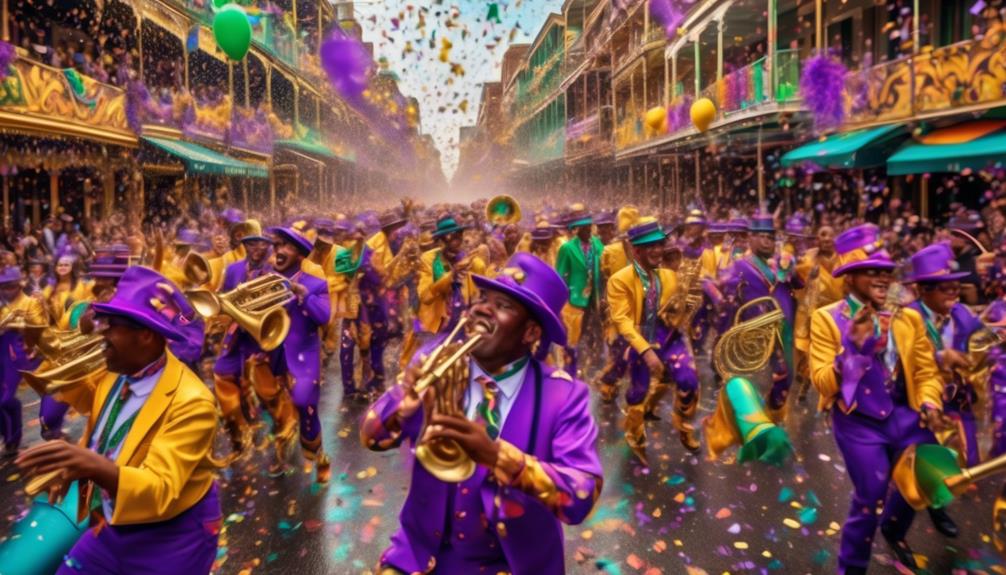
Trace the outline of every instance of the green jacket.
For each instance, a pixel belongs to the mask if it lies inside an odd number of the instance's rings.
[[[600,266],[601,254],[604,247],[600,240],[597,236],[592,236],[590,241],[593,253],[592,262],[592,285],[588,285],[588,270],[585,255],[582,250],[580,239],[575,237],[567,241],[559,247],[556,259],[556,270],[570,290],[569,303],[577,308],[585,308],[590,305],[592,296],[595,300],[601,296],[601,277]]]

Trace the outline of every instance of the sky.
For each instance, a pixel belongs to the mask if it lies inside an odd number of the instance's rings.
[[[562,0],[503,0],[496,2],[501,23],[487,22],[491,2],[459,0],[452,1],[420,0],[408,2],[390,0],[367,2],[355,2],[356,17],[364,31],[364,41],[373,43],[375,59],[387,58],[389,69],[399,76],[402,94],[416,97],[420,102],[423,133],[431,134],[441,154],[445,174],[449,181],[456,169],[458,157],[458,131],[461,126],[474,124],[478,113],[481,83],[499,79],[502,58],[509,43],[531,42],[549,12],[561,12]],[[450,43],[450,49],[445,49],[444,38]]]

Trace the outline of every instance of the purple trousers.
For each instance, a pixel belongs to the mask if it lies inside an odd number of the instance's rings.
[[[920,426],[919,414],[907,406],[897,405],[889,417],[882,421],[863,416],[855,412],[847,415],[836,408],[832,409],[833,434],[844,459],[854,490],[847,519],[841,530],[841,546],[838,559],[840,571],[850,566],[867,567],[870,560],[872,543],[879,523],[887,535],[894,540],[904,540],[916,513],[895,488],[891,487],[891,473],[898,456],[911,445],[937,442],[932,432]],[[877,512],[882,503],[884,513]]]
[[[628,363],[625,353],[628,347],[628,343],[626,339],[620,335],[615,337],[614,341],[608,346],[608,364],[603,372],[601,376],[601,382],[607,385],[615,385],[624,375],[628,367]]]
[[[1006,368],[998,364],[993,370],[989,383],[993,429],[993,439],[989,457],[996,457],[1006,453]]]
[[[66,414],[69,409],[69,405],[59,401],[49,395],[45,395],[41,397],[39,414],[41,431],[42,438],[47,440],[56,439],[62,436],[62,425]]]
[[[173,575],[180,574],[203,575],[209,573],[216,556],[219,531],[221,526],[221,512],[217,487],[215,483],[200,502],[176,517],[162,522],[122,526],[105,525],[96,536],[94,528],[85,532],[66,556],[56,575],[103,575],[132,574]]]
[[[22,405],[16,396],[0,399],[0,436],[3,440],[4,446],[16,447],[20,445],[23,433],[22,410]]]
[[[689,404],[700,386],[694,362],[684,336],[675,332],[669,339],[667,329],[660,325],[657,329],[655,340],[667,342],[656,351],[665,365],[664,382],[675,384],[679,393],[690,392],[682,398],[684,402]],[[626,402],[630,405],[638,405],[644,401],[649,390],[650,378],[649,370],[644,361],[635,350],[631,350],[629,356],[630,386],[626,394]]]

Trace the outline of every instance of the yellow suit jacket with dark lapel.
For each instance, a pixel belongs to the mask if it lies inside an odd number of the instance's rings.
[[[162,374],[125,438],[116,462],[120,470],[118,490],[114,495],[114,511],[109,523],[116,525],[142,524],[163,521],[175,517],[199,502],[212,486],[218,468],[210,461],[217,424],[216,406],[213,394],[195,374],[167,350],[167,361]],[[81,443],[87,447],[103,404],[118,378],[117,374],[109,373],[98,380],[82,384],[58,394],[58,399],[67,402],[79,412],[89,417]]]
[[[616,272],[607,282],[607,296],[611,320],[618,332],[634,350],[641,354],[651,347],[651,343],[644,337],[639,328],[642,319],[644,292],[643,285],[635,270],[635,266],[629,265]],[[664,306],[677,289],[677,279],[674,271],[658,267],[657,271],[661,284],[660,307]]]
[[[420,302],[417,316],[424,331],[437,334],[449,312],[448,308],[452,292],[451,287],[454,277],[454,273],[450,268],[450,264],[444,262],[445,273],[435,281],[433,267],[435,261],[441,250],[439,247],[422,253],[418,276],[418,294]],[[462,289],[462,294],[466,302],[470,302],[477,291],[470,274],[484,275],[486,270],[486,263],[480,258],[475,256],[469,268],[469,275]]]

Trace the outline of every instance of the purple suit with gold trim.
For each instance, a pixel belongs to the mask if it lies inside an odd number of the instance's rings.
[[[471,479],[459,484],[444,483],[430,474],[417,460],[412,462],[411,486],[400,515],[400,528],[391,538],[391,545],[382,555],[381,564],[406,573],[423,572],[439,567],[450,573],[477,573],[484,567],[495,573],[503,569],[517,575],[558,575],[565,574],[562,523],[577,524],[586,519],[602,489],[602,470],[596,449],[597,427],[591,415],[588,386],[536,360],[531,360],[515,402],[500,432],[501,457],[524,456],[525,466],[509,486],[480,465]],[[405,438],[414,445],[424,423],[422,410],[403,422],[399,431],[389,432],[384,425],[396,412],[404,394],[401,386],[391,388],[369,409],[362,424],[361,439],[373,450],[397,448]],[[479,542],[474,550],[465,540]],[[460,508],[466,513],[449,513]]]

